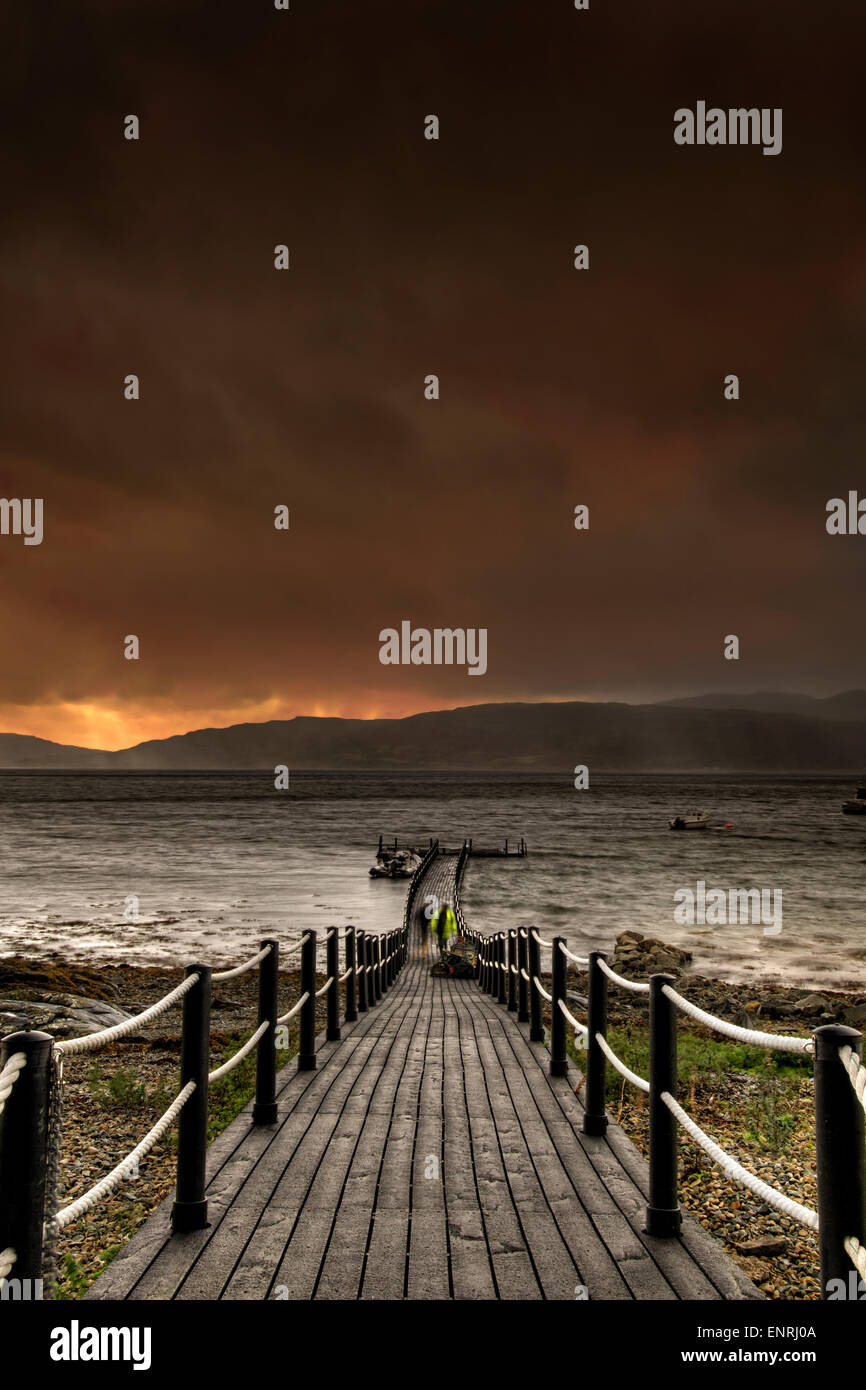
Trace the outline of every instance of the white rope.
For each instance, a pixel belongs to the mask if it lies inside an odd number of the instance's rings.
[[[11,1055],[0,1072],[0,1115],[20,1073],[26,1065],[26,1055],[22,1052],[18,1052]]]
[[[661,991],[684,1012],[712,1029],[742,1042],[761,1047],[799,1053],[810,1052],[813,1047],[813,1039],[765,1033],[732,1024],[702,1010],[679,994],[666,984]]]
[[[860,1061],[859,1057],[852,1050],[850,1046],[846,1045],[839,1049],[839,1057],[850,1079],[856,1095],[862,1107],[866,1110],[866,1100],[864,1100],[864,1090],[866,1090],[866,1069]],[[2,1082],[2,1074],[0,1074],[0,1082]]]
[[[188,976],[178,987],[156,1004],[142,1013],[120,1024],[93,1034],[78,1038],[61,1041],[55,1044],[54,1052],[64,1056],[77,1055],[97,1050],[118,1039],[133,1033],[143,1025],[155,1019],[166,1012],[184,996],[201,979],[197,972]]]
[[[319,998],[329,990],[334,981],[334,976],[330,976],[322,987],[317,991],[315,991],[314,997]]]
[[[546,949],[553,950],[554,943],[543,938],[536,929],[532,929],[532,934],[540,946]]]
[[[615,1068],[615,1069],[635,1086],[648,1094],[650,1087],[649,1082],[630,1070],[614,1053],[601,1033],[597,1032],[595,1036],[596,1041],[605,1055]]]
[[[845,1239],[844,1244],[845,1249],[862,1278],[866,1281],[866,1250],[855,1237],[850,1237]]]
[[[271,952],[272,948],[269,944],[261,950],[254,956],[236,967],[218,972],[212,973],[212,981],[223,981],[240,976],[252,969]]]
[[[792,1200],[744,1168],[701,1130],[668,1092],[661,1092],[661,1099],[695,1141],[711,1156],[728,1178],[738,1182],[766,1202],[789,1216],[814,1230],[818,1231],[818,1216],[815,1211]]]
[[[132,1152],[103,1179],[81,1197],[57,1213],[51,1222],[47,1223],[45,1228],[47,1235],[64,1229],[80,1216],[92,1209],[98,1202],[111,1193],[150,1151],[172,1124],[195,1089],[195,1082],[189,1080],[164,1114]]]
[[[522,978],[529,984],[530,982],[530,978],[526,969],[521,966],[519,973]]]
[[[568,950],[564,943],[560,943],[560,950],[566,957],[575,963],[581,965],[589,965],[589,958],[582,957],[575,954]]]
[[[631,991],[640,992],[648,992],[650,987],[648,983],[637,982],[629,980],[619,975],[612,970],[603,959],[598,958],[598,965],[606,976],[612,981],[621,987]]]
[[[588,1030],[587,1026],[578,1021],[566,1006],[564,1000],[561,999],[557,1001],[559,1009],[576,1030],[584,1035],[588,1035]]]
[[[349,967],[339,979],[338,983],[343,984],[349,977],[353,972],[353,967]]]
[[[297,1014],[309,998],[309,992],[305,992],[290,1010],[275,1021],[278,1026],[286,1023]]]
[[[17,1253],[10,1247],[0,1251],[0,1279],[5,1279],[9,1274],[17,1258]]]
[[[293,953],[302,947],[310,937],[310,933],[306,932],[299,940],[292,945],[287,947],[283,953],[285,955]]]
[[[515,964],[511,964],[510,970],[514,975],[518,975],[518,968]]]
[[[537,976],[533,976],[533,983],[540,994],[547,1002],[552,1002],[552,995],[545,990],[541,984]]]
[[[208,1080],[211,1084],[233,1070],[251,1050],[270,1027],[270,1022],[265,1020],[257,1029],[246,1042],[231,1058],[209,1074]]]

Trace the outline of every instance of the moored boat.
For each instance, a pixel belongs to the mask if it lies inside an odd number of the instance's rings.
[[[866,814],[866,786],[859,786],[857,790],[855,798],[844,801],[842,805],[842,812],[849,815],[858,814]]]
[[[420,857],[411,850],[382,850],[377,856],[376,861],[369,871],[371,877],[407,878],[412,876],[420,863]]]
[[[676,816],[669,821],[669,827],[673,830],[685,830],[708,829],[710,822],[709,816],[699,810],[690,815]]]

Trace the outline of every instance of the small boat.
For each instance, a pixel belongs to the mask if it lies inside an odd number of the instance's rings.
[[[673,830],[692,830],[709,828],[710,822],[709,816],[702,812],[696,810],[692,815],[676,816],[669,821],[669,827]]]
[[[842,810],[844,814],[866,814],[866,786],[862,786],[857,788],[856,798],[847,800],[842,805]]]
[[[371,877],[407,878],[412,876],[420,863],[419,857],[412,850],[383,850],[377,856],[376,861],[369,871]]]
[[[390,861],[389,870],[389,876],[393,878],[405,878],[412,877],[420,863],[419,857],[410,850],[401,850],[396,853]]]

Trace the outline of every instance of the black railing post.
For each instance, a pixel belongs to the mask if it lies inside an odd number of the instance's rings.
[[[856,1030],[845,1025],[828,1025],[814,1029],[814,1099],[816,1123],[816,1152],[819,1241],[822,1298],[827,1299],[832,1281],[841,1281],[842,1297],[847,1298],[854,1268],[844,1246],[845,1239],[851,1236],[866,1246],[866,1155],[864,1151],[864,1112],[838,1055],[841,1047],[848,1045],[860,1062],[863,1036]],[[831,1291],[838,1296],[838,1287]]]
[[[485,958],[486,962],[485,973],[485,981],[484,988],[486,993],[492,993],[494,986],[494,968],[493,963],[494,939],[492,935],[488,935],[485,939]]]
[[[507,936],[507,952],[506,959],[507,969],[508,1011],[513,1012],[517,1011],[517,977],[513,967],[516,966],[517,948],[517,938],[514,929],[509,929]]]
[[[607,959],[603,952],[591,951],[589,957],[587,992],[588,996],[588,1033],[586,1037],[586,1082],[584,1094],[585,1109],[583,1123],[583,1133],[598,1136],[605,1134],[608,1122],[606,1112],[606,1075],[607,1059],[596,1039],[598,1034],[607,1039],[608,980],[598,963]]]
[[[53,1037],[41,1031],[23,1031],[7,1035],[0,1044],[0,1071],[15,1053],[24,1053],[25,1065],[19,1073],[0,1117],[0,1251],[10,1247],[17,1255],[9,1279],[34,1281],[41,1280],[50,1112]]]
[[[207,1226],[207,1201],[205,1197],[210,1043],[211,967],[201,964],[187,966],[186,977],[197,973],[200,977],[183,998],[181,1062],[181,1089],[191,1081],[195,1082],[195,1088],[180,1112],[178,1127],[177,1169],[176,1192],[171,1214],[172,1233],[180,1233],[203,1229]]]
[[[386,939],[386,977],[388,989],[394,982],[394,968],[395,964],[394,953],[394,932],[388,932]]]
[[[517,942],[518,968],[518,1022],[530,1022],[527,979],[528,969],[528,936],[525,928],[519,928]]]
[[[273,1125],[278,1117],[275,1096],[276,1059],[276,1019],[278,1015],[278,989],[279,943],[273,939],[267,939],[260,942],[260,949],[271,948],[259,965],[258,1014],[258,1027],[267,1020],[270,1025],[257,1043],[256,1089],[252,1120],[255,1125]]]
[[[552,956],[552,1004],[550,1076],[567,1076],[566,1029],[566,1019],[559,1006],[561,1001],[565,1004],[567,984],[567,961],[562,949],[565,944],[564,937],[554,937]]]
[[[346,993],[345,1022],[351,1022],[357,1021],[357,1011],[356,944],[354,927],[350,926],[346,928],[345,941],[345,961],[346,969],[350,972],[346,982]]]
[[[529,931],[528,940],[529,972],[530,980],[530,1041],[539,1042],[544,1042],[544,1030],[542,1022],[542,997],[535,983],[536,979],[540,979],[540,945],[535,929]]]
[[[375,994],[377,1002],[381,999],[383,994],[382,983],[382,970],[381,966],[382,958],[382,952],[381,948],[382,938],[380,934],[377,934],[373,942],[374,954],[374,972],[373,970]]]
[[[315,1050],[316,974],[316,931],[307,930],[301,950],[301,994],[307,997],[300,1011],[300,1022],[298,1064],[298,1071],[316,1070],[317,1062]]]
[[[367,999],[368,1007],[372,1008],[376,1002],[375,983],[373,966],[374,958],[374,946],[372,933],[366,932],[364,943],[364,952],[365,974],[367,989]]]
[[[649,1204],[646,1210],[646,1232],[651,1235],[665,1237],[678,1235],[681,1228],[681,1214],[677,1194],[678,1122],[661,1098],[665,1092],[676,1098],[677,1074],[677,1023],[676,1006],[663,992],[664,986],[677,983],[672,975],[655,974],[650,977],[649,1006],[650,1056],[649,1129]]]
[[[366,932],[362,929],[358,929],[355,937],[356,951],[357,993],[357,1007],[359,1012],[366,1012],[368,1008],[367,976],[366,967]]]
[[[498,977],[497,984],[497,1002],[501,1005],[505,1005],[507,1001],[506,989],[507,985],[506,970],[506,933],[500,932],[497,937],[497,973]]]
[[[365,949],[367,972],[368,1005],[372,1008],[375,1004],[377,999],[375,984],[375,951],[373,934],[368,932],[365,939]]]
[[[326,978],[330,978],[332,982],[326,996],[327,1011],[326,1041],[340,1041],[341,1035],[339,1019],[339,927],[328,928],[326,939]]]

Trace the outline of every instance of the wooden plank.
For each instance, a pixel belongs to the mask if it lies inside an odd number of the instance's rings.
[[[426,975],[431,993],[429,1024],[419,1098],[408,1241],[407,1296],[410,1300],[447,1300],[452,1296],[445,1193],[444,1124],[443,1097],[444,1018],[440,990],[436,989],[432,977]]]
[[[251,1105],[209,1150],[209,1230],[168,1238],[169,1199],[87,1294],[91,1298],[361,1299],[572,1300],[582,1284],[592,1299],[755,1298],[761,1295],[701,1226],[686,1216],[682,1239],[660,1241],[642,1231],[647,1167],[617,1125],[599,1140],[582,1135],[582,1105],[574,1090],[578,1074],[550,1079],[547,1051],[473,983],[429,975],[431,960],[420,955],[426,927],[422,901],[430,892],[453,901],[457,853],[437,857],[425,878],[414,915],[416,951],[394,989],[334,1043],[319,1042],[317,1071],[280,1073],[277,1125],[251,1128]]]
[[[355,1114],[346,1107],[341,1113],[315,1117],[310,1134],[321,1119],[327,1122],[321,1141],[312,1147],[309,1158],[298,1149],[287,1166],[268,1204],[271,1210],[284,1207],[293,1220],[290,1228],[258,1225],[242,1254],[229,1286],[235,1292],[260,1289],[264,1277],[281,1287],[281,1296],[290,1299],[310,1299],[315,1288],[347,1177],[360,1143]],[[383,1016],[381,1033],[362,1074],[368,1084],[374,1067],[378,1075],[377,1085],[401,1069],[419,1011],[413,995],[408,995],[388,1019]],[[381,1129],[382,1117],[374,1112],[372,1093],[362,1128]]]

